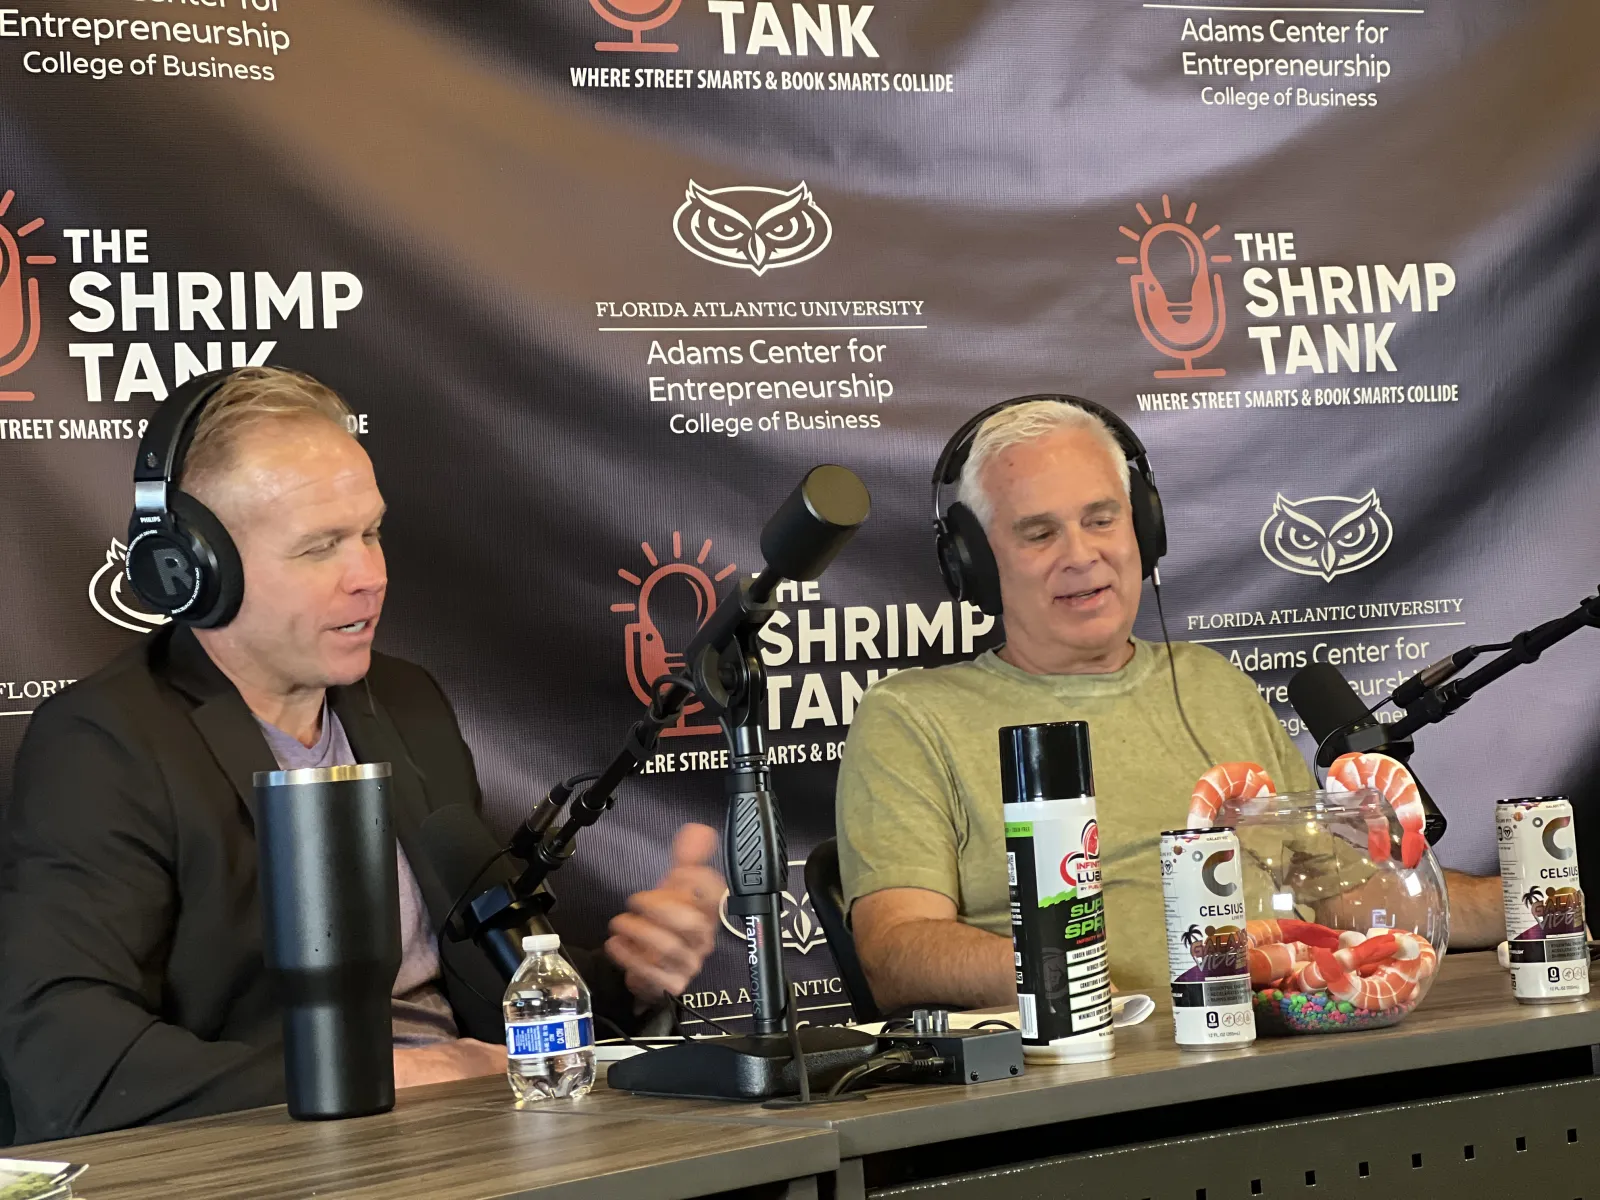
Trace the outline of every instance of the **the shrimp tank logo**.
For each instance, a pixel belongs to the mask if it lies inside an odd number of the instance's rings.
[[[1293,501],[1277,493],[1271,513],[1259,532],[1260,547],[1268,560],[1286,571],[1329,581],[1373,564],[1389,549],[1393,536],[1393,526],[1374,489],[1359,497],[1339,496],[1315,496]]]
[[[832,224],[804,181],[789,190],[755,186],[734,186],[708,190],[691,179],[684,200],[673,216],[674,235],[683,247],[702,259],[730,268],[748,270],[761,277],[768,270],[796,265],[816,257],[831,242]]]
[[[98,614],[111,623],[137,633],[147,633],[170,621],[169,616],[152,612],[132,593],[126,577],[126,547],[119,539],[112,537],[104,562],[91,578],[88,593],[91,605]]]
[[[675,530],[671,536],[671,558],[665,560],[647,540],[639,544],[649,569],[645,575],[620,567],[616,574],[637,590],[634,600],[610,604],[611,612],[633,616],[624,633],[625,670],[631,689],[642,705],[652,701],[652,684],[665,675],[684,672],[684,649],[717,608],[716,585],[734,573],[737,565],[730,562],[711,575],[706,568],[712,552],[712,539],[704,539],[691,560],[686,560],[682,533]],[[690,718],[704,709],[697,700],[686,705],[677,723],[663,731],[664,737],[720,733],[718,724],[690,724]]]
[[[1191,201],[1181,219],[1176,220],[1170,195],[1161,195],[1161,221],[1155,220],[1142,202],[1134,205],[1144,228],[1119,227],[1119,233],[1138,244],[1137,254],[1119,256],[1116,263],[1137,267],[1129,279],[1135,317],[1146,340],[1157,351],[1181,362],[1181,367],[1153,371],[1155,379],[1224,377],[1224,367],[1195,367],[1195,361],[1211,353],[1221,341],[1226,328],[1226,310],[1222,279],[1212,268],[1213,264],[1231,263],[1231,254],[1210,254],[1207,244],[1222,228],[1214,223],[1200,233],[1195,227],[1198,204]]]

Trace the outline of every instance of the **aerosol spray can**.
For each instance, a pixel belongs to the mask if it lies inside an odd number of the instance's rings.
[[[1589,993],[1588,962],[1583,895],[1580,884],[1571,805],[1565,797],[1504,799],[1496,805],[1497,840],[1503,890],[1503,900],[1514,995],[1519,1001],[1532,1003],[1572,1001]]]
[[[1210,1049],[1247,1045],[1255,1039],[1249,972],[1239,842],[1232,829],[1170,831],[1162,834],[1160,853],[1176,1043],[1183,1048]]]
[[[1012,925],[1025,1059],[1031,1061],[1074,1062],[1106,1059],[1113,1055],[1112,1008],[1098,848],[1098,836],[1088,726],[1082,721],[1001,728],[999,738]]]

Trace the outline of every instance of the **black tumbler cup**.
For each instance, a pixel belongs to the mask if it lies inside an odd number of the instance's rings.
[[[374,763],[254,774],[265,958],[282,1004],[288,1110],[295,1119],[344,1118],[388,1111],[394,1104],[391,992],[401,962],[396,845],[390,810],[390,764]]]

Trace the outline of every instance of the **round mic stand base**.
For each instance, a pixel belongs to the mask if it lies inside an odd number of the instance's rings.
[[[737,1035],[709,1038],[642,1053],[610,1065],[607,1077],[608,1087],[648,1095],[755,1101],[799,1094],[801,1081],[788,1036],[774,1035]],[[829,1026],[806,1026],[797,1030],[810,1088],[825,1089],[853,1067],[869,1059],[878,1050],[878,1038],[854,1029]]]

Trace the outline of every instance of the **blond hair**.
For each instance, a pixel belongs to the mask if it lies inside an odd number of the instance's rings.
[[[983,469],[997,455],[1013,446],[1037,440],[1062,430],[1085,430],[1095,437],[1113,458],[1126,498],[1130,493],[1130,467],[1123,447],[1106,423],[1098,416],[1065,400],[1036,400],[1006,408],[987,419],[979,428],[961,472],[958,487],[958,499],[976,515],[985,529],[989,528],[994,506],[982,482]]]
[[[341,397],[330,388],[306,374],[278,367],[252,366],[236,369],[208,401],[196,421],[177,484],[191,493],[234,468],[241,439],[249,430],[271,421],[327,420],[346,432],[350,409]]]

